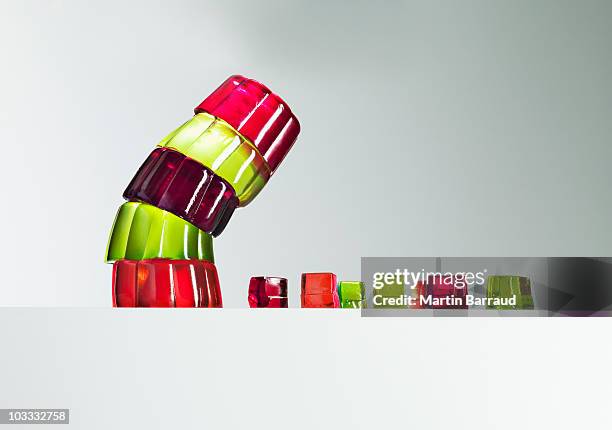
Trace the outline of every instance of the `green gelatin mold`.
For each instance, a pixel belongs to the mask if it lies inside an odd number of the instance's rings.
[[[106,262],[110,263],[121,259],[137,260],[163,258],[176,260],[195,259],[205,260],[214,263],[212,237],[208,234],[171,213],[147,204],[136,202],[127,202],[120,207],[111,231],[106,256]]]
[[[240,206],[245,206],[258,194],[265,185],[270,177],[270,169],[265,160],[253,144],[237,132],[228,124],[222,120],[206,113],[199,113],[166,137],[157,146],[171,148],[202,164],[224,179],[233,187],[240,202]]]

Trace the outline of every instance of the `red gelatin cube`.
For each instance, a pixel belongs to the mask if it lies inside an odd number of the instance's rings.
[[[441,276],[429,276],[427,280],[426,290],[426,294],[431,297],[432,301],[431,309],[468,309],[466,298],[467,292],[467,286],[458,287],[451,275],[443,275]]]
[[[288,307],[287,292],[287,279],[278,277],[252,277],[249,284],[248,301],[251,308],[264,307],[272,308],[275,307]]]
[[[340,303],[337,288],[337,279],[335,274],[331,273],[303,273],[301,279],[301,303],[303,308],[318,308],[322,307],[331,308],[336,308],[340,307]]]

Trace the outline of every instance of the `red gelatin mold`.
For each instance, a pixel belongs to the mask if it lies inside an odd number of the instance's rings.
[[[222,119],[254,144],[267,163],[273,173],[292,147],[300,131],[300,125],[297,119],[289,107],[283,100],[264,85],[254,80],[238,75],[234,75],[229,78],[200,104],[195,109],[195,113],[206,112]]]
[[[139,261],[129,260],[120,260],[115,262],[113,266],[113,306],[120,307],[222,307],[222,300],[217,271],[215,265],[203,260],[176,260],[152,259]]]
[[[176,151],[165,148],[157,148],[148,157],[138,171],[124,192],[123,197],[128,200],[137,200],[165,210],[193,224],[200,229],[214,236],[218,236],[225,228],[238,204],[238,200],[232,187],[206,167]]]

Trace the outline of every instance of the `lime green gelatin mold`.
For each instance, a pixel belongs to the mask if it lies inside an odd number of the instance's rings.
[[[207,113],[199,113],[161,141],[158,146],[173,149],[180,152],[184,155],[199,162],[227,181],[233,188],[240,202],[240,206],[245,206],[258,194],[265,185],[270,177],[270,169],[266,162],[254,145],[236,131],[226,122]]]
[[[174,260],[201,259],[214,263],[212,237],[196,227],[171,213],[147,204],[136,202],[127,202],[119,208],[111,233],[107,249],[106,262],[110,263],[122,259],[135,260],[165,258]]]
[[[499,305],[487,304],[487,308],[492,309],[504,310],[525,309],[534,309],[534,304],[531,289],[530,279],[526,277],[506,275],[502,276],[498,275],[490,275],[487,280],[487,299],[501,299]],[[516,304],[508,303],[509,299],[513,299],[516,296]]]
[[[364,282],[357,281],[340,281],[338,284],[338,291],[340,300],[341,308],[367,308]]]

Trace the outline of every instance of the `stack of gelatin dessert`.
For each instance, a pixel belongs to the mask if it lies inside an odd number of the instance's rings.
[[[194,116],[163,139],[147,158],[123,193],[126,202],[119,208],[109,239],[106,261],[113,264],[113,305],[120,307],[222,307],[222,299],[213,252],[213,239],[222,233],[236,208],[245,206],[255,198],[269,180],[294,143],[300,130],[299,122],[284,101],[259,82],[240,76],[232,76],[196,107]]]

